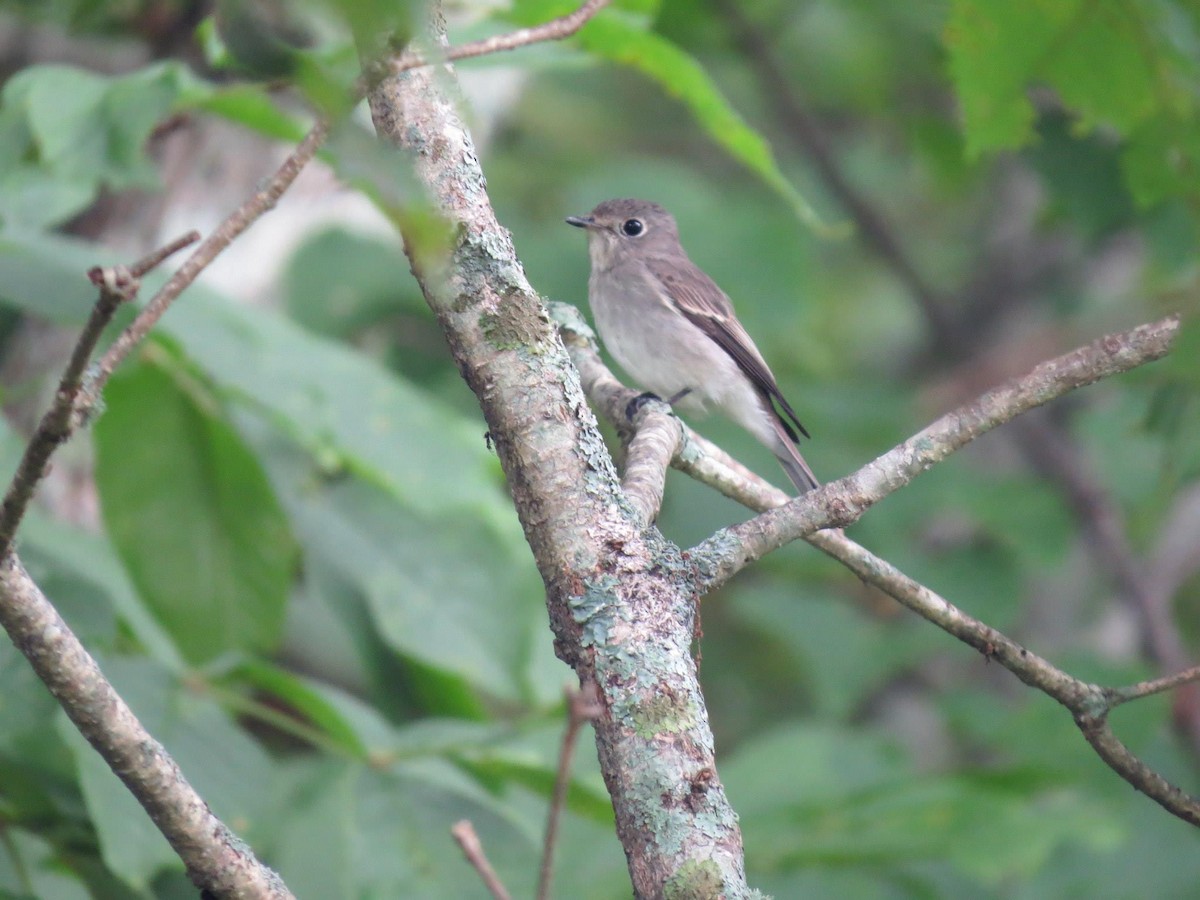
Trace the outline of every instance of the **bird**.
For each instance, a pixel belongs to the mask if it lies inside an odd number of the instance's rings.
[[[771,450],[800,494],[817,488],[820,484],[797,448],[799,436],[810,437],[757,347],[736,316],[731,300],[701,268],[691,261],[681,243],[675,218],[658,203],[636,199],[612,199],[600,203],[586,216],[567,216],[566,223],[587,230],[590,261],[588,299],[601,341],[621,367],[648,393],[684,410],[703,414],[710,407],[720,411]]]

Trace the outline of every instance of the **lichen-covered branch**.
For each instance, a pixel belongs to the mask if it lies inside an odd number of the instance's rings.
[[[1123,687],[1104,687],[1076,679],[995,629],[963,612],[945,599],[838,531],[822,530],[805,535],[806,541],[841,562],[861,579],[879,588],[904,606],[1008,669],[1022,681],[1048,694],[1069,710],[1084,736],[1102,759],[1122,778],[1182,820],[1200,826],[1200,801],[1173,785],[1130,752],[1114,735],[1107,719],[1109,711],[1125,702],[1195,682],[1200,676],[1200,666],[1170,676]],[[740,464],[720,448],[683,425],[684,437],[671,465],[755,511],[763,512],[788,505],[794,499]],[[564,339],[587,384],[597,387],[596,407],[619,422],[625,404],[637,394],[619,383],[600,359],[591,332],[577,315],[554,305],[554,315],[564,332]]]
[[[409,153],[437,211],[451,224],[457,240],[440,265],[406,241],[412,265],[465,379],[478,398],[508,481],[514,504],[547,589],[547,602],[558,654],[581,678],[597,684],[600,711],[593,722],[601,766],[614,806],[618,836],[625,849],[635,893],[640,897],[747,897],[740,830],[716,772],[712,736],[690,651],[695,602],[689,568],[676,548],[643,526],[621,491],[611,459],[557,331],[517,260],[509,234],[496,221],[470,137],[452,103],[453,70],[435,65],[385,79],[367,97],[379,135]]]

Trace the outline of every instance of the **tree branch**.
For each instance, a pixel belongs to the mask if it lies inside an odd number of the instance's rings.
[[[323,120],[317,122],[301,142],[260,190],[248,198],[213,231],[139,313],[101,359],[95,381],[95,391],[99,392],[117,367],[145,337],[174,301],[225,248],[274,205],[316,153],[328,134],[329,124]]]
[[[552,880],[554,856],[561,814],[566,804],[570,780],[570,770],[575,746],[579,733],[583,726],[597,717],[602,712],[595,683],[584,683],[578,691],[568,690],[566,695],[568,719],[562,742],[554,789],[548,815],[538,884],[535,896],[537,900],[549,900]]]
[[[872,584],[918,615],[1002,665],[1027,684],[1045,692],[1071,711],[1086,740],[1117,774],[1175,816],[1200,826],[1200,801],[1167,782],[1127,750],[1111,732],[1106,713],[1122,703],[1200,679],[1200,666],[1170,677],[1119,688],[1105,688],[1076,679],[972,616],[837,531],[823,530],[806,535],[804,540],[841,562],[865,582]],[[764,512],[790,505],[795,499],[744,467],[724,451],[684,425],[684,439],[671,465],[753,510]],[[553,313],[564,333],[564,340],[586,383],[599,388],[597,407],[620,422],[623,405],[637,393],[620,385],[600,359],[592,335],[577,311],[568,312],[563,304],[553,304]]]
[[[485,853],[477,833],[469,820],[461,820],[451,827],[451,834],[460,847],[467,860],[478,873],[494,900],[510,900],[510,894],[491,865]]]
[[[769,552],[817,530],[833,526],[843,527],[855,521],[866,509],[985,432],[1074,389],[1165,356],[1180,324],[1177,315],[1121,333],[1113,334],[1035,367],[1030,373],[987,392],[978,399],[938,419],[926,429],[855,472],[744,523],[721,531],[689,552],[703,568],[698,586],[704,593],[719,586],[751,562]]]
[[[144,728],[104,676],[93,659],[11,552],[0,564],[0,623],[75,725],[129,789],[183,861],[193,884],[217,897],[289,900],[293,896],[277,875],[263,864],[212,812],[188,782],[167,752]]]
[[[102,334],[121,304],[134,299],[140,285],[139,279],[171,255],[199,238],[194,231],[156,251],[131,267],[93,268],[88,276],[99,289],[99,296],[74,347],[51,406],[44,415],[28,444],[7,490],[0,512],[0,560],[6,556],[35,489],[47,470],[47,465],[53,452],[71,436],[86,411],[78,407],[82,392],[87,391],[89,408],[100,393],[93,385],[85,385],[85,371]]]
[[[678,549],[641,525],[619,488],[613,465],[565,350],[536,292],[529,286],[506,231],[497,223],[471,140],[453,105],[453,70],[419,68],[381,82],[368,97],[378,133],[410,153],[418,176],[457,237],[448,259],[435,263],[409,243],[405,247],[427,300],[437,316],[459,369],[479,400],[528,541],[544,581],[557,654],[576,670],[581,683],[596,683],[601,711],[593,723],[598,752],[637,897],[747,895],[740,830],[716,772],[713,741],[691,651],[694,591]]]
[[[394,74],[429,65],[509,51],[536,43],[563,39],[576,33],[603,8],[612,0],[587,0],[573,12],[539,25],[445,49],[443,53],[433,58],[428,58],[418,53],[407,52],[388,63],[388,69]]]

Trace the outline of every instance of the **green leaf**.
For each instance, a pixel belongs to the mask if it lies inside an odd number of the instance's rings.
[[[231,650],[265,650],[274,646],[281,630],[287,595],[296,564],[296,548],[282,512],[262,469],[231,426],[219,416],[204,389],[157,343],[137,362],[115,375],[106,392],[107,412],[96,425],[97,477],[107,528],[138,590],[188,658],[196,663]]]
[[[498,465],[483,441],[483,427],[352,350],[304,331],[280,316],[228,303],[197,289],[164,321],[227,399],[276,431],[263,435],[248,415],[240,425],[268,466],[304,549],[308,585],[351,585],[362,596],[384,641],[404,655],[467,680],[494,695],[554,699],[561,689],[562,667],[554,658],[547,635],[543,592],[509,499],[499,488]]]
[[[958,776],[918,777],[901,755],[888,750],[886,742],[869,735],[808,727],[777,730],[746,745],[722,768],[723,779],[742,820],[750,865],[776,871],[830,863],[858,866],[928,860],[949,862],[974,879],[990,884],[1035,873],[1058,849],[1071,844],[1111,849],[1121,837],[1111,810],[1079,791],[1048,788],[1022,773],[976,773]],[[782,770],[789,773],[787,780],[777,777]]]
[[[578,41],[584,49],[601,58],[634,68],[657,83],[668,93],[682,102],[712,139],[735,159],[756,175],[788,204],[801,221],[822,233],[840,233],[841,229],[825,224],[810,204],[782,172],[767,141],[744,121],[697,61],[685,51],[660,35],[645,29],[642,17],[624,15],[617,11],[604,11],[579,31]]]
[[[257,660],[252,660],[237,668],[235,675],[238,680],[268,694],[280,705],[302,716],[344,750],[364,758],[367,753],[367,746],[334,702],[325,695],[325,691],[337,692],[278,666]]]
[[[1062,118],[1046,116],[1039,126],[1039,142],[1029,150],[1028,157],[1039,172],[1055,206],[1071,219],[1089,240],[1096,241],[1127,225],[1133,216],[1133,206],[1130,195],[1122,183],[1119,149],[1114,140],[1096,135],[1080,137],[1072,133],[1068,122]]]
[[[85,274],[91,266],[106,263],[111,254],[95,252],[81,242],[48,235],[29,236],[24,234],[0,235],[0,302],[60,324],[79,325],[85,321],[96,298],[96,289]]]
[[[101,76],[81,69],[52,65],[28,67],[8,81],[1,96],[0,142],[14,149],[0,153],[0,183],[5,189],[0,213],[6,226],[46,227],[80,211],[102,186],[152,188],[158,185],[158,174],[145,153],[145,144],[154,126],[167,116],[189,77],[178,63],[160,63],[120,77]]]
[[[1200,169],[1200,122],[1181,118],[1163,117],[1149,120],[1131,133],[1121,158],[1121,165],[1132,195],[1141,206],[1146,207],[1175,196],[1187,198],[1194,203],[1200,194],[1196,174]]]
[[[285,294],[289,311],[298,322],[313,331],[335,337],[346,337],[386,316],[394,316],[410,304],[406,302],[409,266],[394,238],[387,241],[356,235],[341,229],[331,229],[311,237],[293,256],[285,275]],[[355,273],[353,280],[345,277],[347,270]],[[420,312],[428,316],[428,309],[423,303]]]
[[[530,656],[546,653],[549,642],[542,639],[545,613],[535,569],[526,558],[527,550],[498,542],[494,533],[470,514],[424,513],[400,501],[380,483],[354,476],[326,479],[314,477],[311,459],[275,444],[264,454],[305,550],[306,581],[318,591],[326,582],[351,584],[362,596],[383,641],[399,653],[435,669],[455,675],[492,694],[515,699],[527,694]]]
[[[69,219],[90,205],[95,195],[95,183],[89,179],[57,175],[29,167],[22,168],[0,174],[0,228],[19,225],[32,230],[44,229]]]
[[[312,555],[311,584],[348,584],[362,597],[387,644],[408,657],[498,695],[552,701],[559,695],[564,671],[550,650],[541,588],[508,498],[499,488],[499,466],[484,445],[482,424],[467,418],[351,350],[303,331],[280,316],[231,304],[196,286],[164,319],[163,329],[176,334],[225,402],[268,422],[306,452],[276,473],[279,490],[294,506],[301,538]],[[50,272],[66,281],[90,256],[72,243],[55,240],[45,250]],[[164,617],[158,603],[151,605],[174,639],[196,641],[195,628]],[[46,299],[33,278],[17,299],[24,308],[35,308]],[[84,295],[60,306],[64,320],[88,309],[87,282],[80,276]],[[178,493],[143,487],[146,499],[167,510]],[[452,542],[461,532],[462,546],[483,562],[473,574]],[[169,514],[181,552],[194,552],[189,538],[178,533],[181,520]],[[337,527],[331,538],[322,519],[323,507]],[[191,447],[180,459],[197,461],[202,452]],[[445,605],[432,600],[446,590],[454,592]],[[399,555],[387,544],[389,540],[406,542]],[[258,449],[265,460],[276,454],[264,445]],[[359,571],[346,563],[350,558],[366,563]],[[109,412],[98,424],[101,442]],[[138,423],[127,440],[146,426]],[[493,627],[501,642],[487,635]],[[194,646],[184,654],[194,660]]]
[[[255,84],[235,84],[215,89],[196,82],[191,90],[180,98],[179,107],[195,109],[221,116],[227,120],[254,130],[268,137],[297,143],[308,129],[303,121],[279,108],[272,98],[267,86]]]
[[[64,866],[59,851],[46,841],[25,829],[5,824],[4,839],[0,844],[0,897],[4,900],[36,900],[40,898],[53,898],[57,900],[89,900],[96,895],[89,891],[76,875]]]
[[[289,767],[296,784],[278,824],[278,845],[272,857],[289,888],[299,897],[486,897],[475,871],[465,864],[449,833],[450,826],[463,818],[470,819],[515,896],[529,895],[536,866],[535,841],[521,836],[502,806],[475,783],[441,760],[427,760],[371,768],[358,763],[301,764]]]
[[[1078,129],[1085,134],[1103,123],[1126,135],[1155,115],[1183,122],[1177,111],[1195,105],[1195,97],[1187,86],[1195,68],[1169,51],[1170,29],[1158,21],[1161,14],[1151,3],[1093,3],[1088,0],[1056,0],[1052,2],[1014,3],[1003,0],[954,0],[944,38],[950,53],[950,71],[960,99],[968,155],[973,158],[990,151],[1020,147],[1033,139],[1035,111],[1026,90],[1040,83],[1053,87],[1076,116]]]
[[[162,327],[175,337],[227,399],[243,399],[249,409],[260,411],[320,460],[329,475],[352,471],[368,478],[415,508],[431,513],[468,509],[517,540],[521,540],[515,517],[498,488],[499,467],[484,445],[482,423],[468,420],[412,385],[399,380],[356,351],[311,334],[275,314],[228,302],[202,289],[195,289],[165,317]]]

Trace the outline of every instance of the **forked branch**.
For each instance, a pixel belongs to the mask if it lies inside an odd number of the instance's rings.
[[[1079,680],[964,611],[836,530],[801,531],[803,538],[909,609],[970,646],[1066,707],[1092,748],[1120,777],[1183,820],[1200,827],[1200,801],[1173,785],[1130,752],[1113,733],[1107,714],[1120,704],[1199,680],[1200,666],[1175,675],[1122,687],[1106,687]],[[1051,398],[1045,392],[1061,392],[1162,356],[1168,349],[1178,326],[1173,318],[1111,336],[1037,368],[1030,376],[985,395],[960,422],[980,423],[983,410],[992,409],[988,422],[1001,414],[993,407],[1005,398],[1024,409],[1033,397]],[[781,516],[802,515],[797,508],[811,497],[821,511],[829,501],[811,494],[795,499],[759,477],[715,445],[683,425],[683,437],[670,464],[751,509]],[[624,407],[637,393],[621,386],[601,360],[590,332],[575,309],[556,303],[551,309],[590,397],[604,416],[621,425]],[[871,466],[902,465],[909,455],[897,452],[913,443],[915,438],[856,473],[828,487],[850,482]],[[983,432],[973,427],[960,437],[963,443]],[[939,433],[934,424],[922,436]],[[712,583],[711,570],[701,582]],[[705,544],[720,546],[715,537]]]

